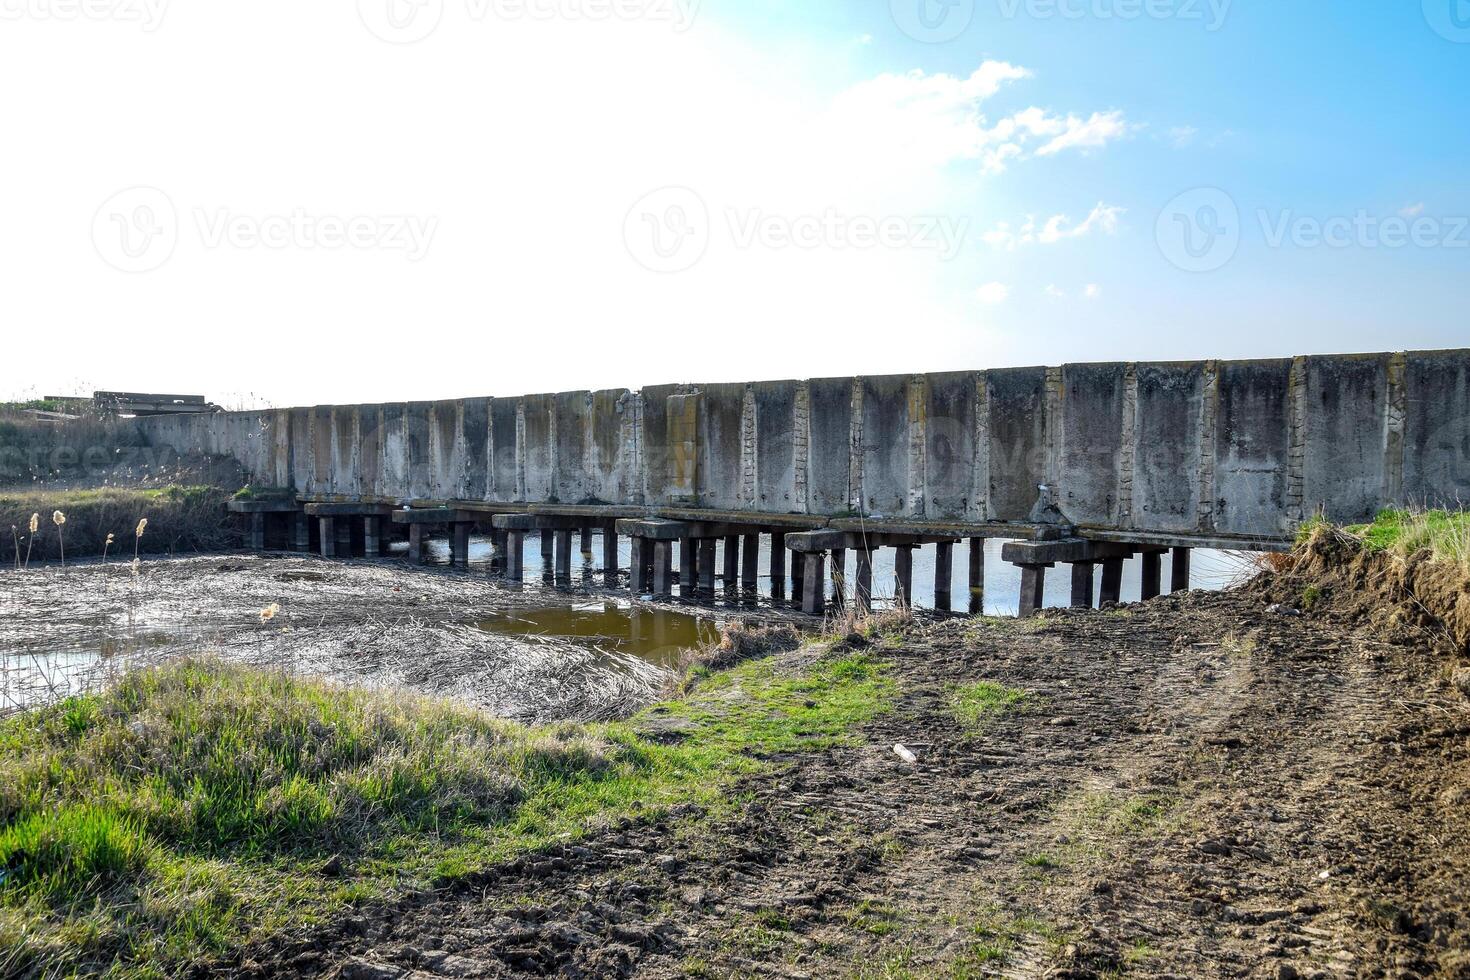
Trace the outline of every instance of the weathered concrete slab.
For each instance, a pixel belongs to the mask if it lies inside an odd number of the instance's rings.
[[[1307,358],[1303,443],[1303,505],[1307,515],[1321,511],[1342,522],[1370,521],[1382,506],[1385,481],[1385,425],[1388,389],[1388,357],[1384,355],[1342,355]]]
[[[1119,519],[1125,412],[1132,424],[1134,407],[1129,396],[1129,366],[1121,363],[1070,365],[1063,368],[1060,469],[1056,499],[1065,517],[1078,524],[1114,525]]]
[[[1038,496],[1037,487],[1047,479],[1046,368],[1019,368],[991,371],[986,374],[987,406],[986,410],[988,445],[985,449],[989,465],[986,519],[1022,521],[1028,518]]]
[[[856,469],[861,481],[857,498],[861,513],[878,517],[897,517],[910,515],[910,469],[915,447],[913,425],[910,408],[908,375],[860,378],[858,386],[861,400],[861,459]]]
[[[1216,404],[1213,469],[1213,526],[1216,531],[1238,534],[1284,535],[1289,527],[1287,487],[1291,438],[1291,385],[1292,363],[1288,360],[1220,362]]]
[[[1465,486],[1470,470],[1470,360],[1464,351],[1443,351],[1409,355],[1405,358],[1403,412],[1403,451],[1402,485],[1397,494],[1389,494],[1398,502],[1434,507],[1462,507],[1470,505],[1470,496]]]
[[[845,514],[853,511],[850,481],[853,379],[848,378],[814,380],[807,383],[809,406],[807,422],[806,489],[803,511],[808,513]],[[797,438],[801,436],[798,420]]]
[[[1204,409],[1205,366],[1198,363],[1139,364],[1136,369],[1133,437],[1119,451],[1126,454],[1131,448],[1132,470],[1125,478],[1118,523],[1124,526],[1164,529],[1184,532],[1198,530],[1201,520],[1202,490],[1202,417]]]

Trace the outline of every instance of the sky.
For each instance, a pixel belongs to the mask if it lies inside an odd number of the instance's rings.
[[[122,390],[205,394],[230,408],[425,399],[704,382],[937,371],[1100,360],[1178,360],[1470,346],[1470,0],[363,0],[188,3],[166,0],[0,0],[0,316],[6,356],[0,398]]]

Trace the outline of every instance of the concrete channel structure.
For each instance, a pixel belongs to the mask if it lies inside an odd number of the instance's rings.
[[[872,552],[895,548],[898,601],[912,595],[912,549],[937,548],[936,605],[951,605],[953,548],[969,547],[968,608],[981,609],[984,539],[1009,539],[1002,556],[1022,568],[1021,614],[1037,611],[1047,568],[1071,565],[1074,606],[1118,600],[1124,561],[1141,561],[1145,598],[1163,591],[1160,556],[1173,551],[1171,589],[1187,588],[1189,549],[1286,550],[1300,524],[1317,514],[1342,523],[1368,520],[1383,507],[1406,504],[1458,506],[1470,496],[1470,349],[1240,361],[1087,364],[914,375],[712,384],[164,417],[138,420],[155,445],[235,457],[259,486],[287,489],[285,501],[236,503],[252,520],[252,544],[264,548],[271,525],[284,525],[290,547],[336,556],[379,554],[390,537],[407,534],[416,561],[427,533],[448,531],[455,562],[466,562],[471,529],[489,530],[503,575],[519,582],[526,534],[541,535],[543,556],[561,578],[569,575],[574,535],[589,553],[593,531],[602,532],[607,584],[619,584],[617,535],[632,538],[631,586],[638,594],[714,596],[716,542],[724,542],[723,585],[753,592],[763,539],[776,594],[787,588],[807,613],[820,614],[832,602],[870,603]],[[858,553],[856,582],[842,581],[847,551]]]

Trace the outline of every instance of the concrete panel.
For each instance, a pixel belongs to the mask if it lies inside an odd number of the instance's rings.
[[[358,410],[356,406],[337,406],[332,411],[333,442],[332,447],[332,493],[340,495],[356,496],[361,494],[358,439]]]
[[[491,484],[488,496],[491,500],[502,502],[512,502],[518,499],[517,431],[518,421],[518,401],[514,399],[495,399],[490,403],[491,435],[493,446],[493,457],[491,461]]]
[[[1045,481],[1047,458],[1045,404],[1046,368],[1018,368],[989,371],[986,376],[990,472],[988,509],[989,519],[1021,521],[1028,518],[1039,496],[1037,487]]]
[[[927,382],[925,432],[925,519],[960,521],[979,519],[977,503],[974,499],[977,374],[972,371],[928,375]]]
[[[798,513],[801,508],[796,496],[796,465],[794,431],[797,382],[788,381],[758,383],[753,387],[756,407],[756,510],[773,513]]]
[[[279,410],[272,413],[274,470],[274,477],[268,485],[280,488],[292,486],[291,453],[291,413],[286,410]]]
[[[465,452],[462,403],[455,400],[434,402],[430,407],[429,438],[430,498],[437,500],[463,499]]]
[[[1136,367],[1137,395],[1133,458],[1132,501],[1130,526],[1189,532],[1198,528],[1201,501],[1200,464],[1201,455],[1200,430],[1204,376],[1204,366],[1198,363],[1177,364],[1141,364]]]
[[[1304,467],[1303,505],[1308,516],[1321,507],[1331,521],[1351,523],[1371,520],[1381,507],[1385,476],[1385,428],[1388,380],[1388,355],[1346,355],[1307,358],[1307,383],[1304,439],[1307,450]]]
[[[311,481],[307,492],[316,495],[327,495],[332,493],[332,458],[334,435],[331,406],[318,406],[312,410],[312,466]]]
[[[1062,432],[1059,483],[1056,498],[1063,513],[1078,524],[1114,526],[1119,518],[1120,469],[1125,403],[1125,383],[1128,367],[1121,363],[1071,365],[1063,367]]]
[[[312,443],[311,424],[311,413],[309,409],[293,409],[290,414],[291,442],[290,473],[290,485],[295,487],[299,492],[305,492],[311,481],[311,447]]]
[[[591,392],[577,391],[554,395],[554,409],[556,421],[556,468],[553,499],[565,503],[577,504],[594,502],[593,482],[589,473],[588,447],[591,431]]]
[[[908,392],[909,376],[880,376],[860,378],[862,389],[862,466],[861,502],[864,514],[875,517],[909,516],[909,479],[911,440]]]
[[[406,497],[417,500],[433,500],[436,484],[432,454],[433,437],[432,432],[432,402],[415,402],[404,405],[405,442],[407,455],[406,486]]]
[[[409,500],[409,473],[408,406],[401,404],[393,403],[382,406],[383,430],[383,453],[379,483],[379,495],[397,500]]]
[[[360,493],[364,496],[382,495],[383,409],[378,405],[365,405],[358,408],[359,462]]]
[[[670,504],[670,455],[668,441],[667,399],[678,392],[679,386],[666,385],[643,389],[641,440],[644,462],[644,487],[647,503],[653,506]]]
[[[1277,536],[1287,531],[1286,500],[1290,435],[1290,384],[1291,362],[1287,360],[1260,360],[1220,363],[1215,433],[1215,483],[1214,524],[1218,532]]]
[[[745,384],[713,384],[702,386],[698,450],[698,475],[699,499],[701,506],[730,510],[741,509],[744,505],[742,497],[742,422]]]
[[[634,394],[625,389],[609,389],[592,392],[586,455],[584,462],[584,475],[588,482],[586,496],[589,503],[615,503],[629,500],[636,484],[630,469],[632,460],[624,460],[625,423],[630,422]]]
[[[555,480],[552,429],[553,394],[523,396],[521,400],[523,419],[521,453],[521,464],[523,468],[525,499],[529,501],[556,501],[554,490]]]
[[[485,500],[489,480],[489,447],[490,401],[486,398],[470,398],[462,401],[463,419],[463,450],[464,458],[461,489],[463,500]]]
[[[1463,508],[1470,505],[1470,351],[1444,351],[1407,354],[1405,369],[1404,467],[1401,501],[1423,506]]]
[[[827,514],[847,514],[851,513],[850,472],[852,410],[852,378],[814,380],[809,382],[810,402],[809,416],[808,485],[808,512]]]

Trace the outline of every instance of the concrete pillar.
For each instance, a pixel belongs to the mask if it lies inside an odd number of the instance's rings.
[[[557,531],[555,539],[556,543],[556,585],[570,585],[572,581],[572,531]]]
[[[1162,552],[1155,550],[1143,551],[1141,558],[1142,568],[1142,576],[1141,597],[1144,601],[1161,595],[1161,583],[1162,573],[1161,562]]]
[[[311,527],[310,520],[304,512],[298,511],[290,516],[292,531],[292,549],[299,553],[306,553],[310,551],[310,531]]]
[[[952,609],[953,544],[946,542],[938,542],[935,546],[935,609],[948,612]]]
[[[729,535],[724,538],[723,573],[723,586],[728,591],[738,590],[739,580],[740,537],[736,535]]]
[[[1103,568],[1099,598],[1099,606],[1110,602],[1117,604],[1120,600],[1124,558],[1108,558],[1103,561]]]
[[[984,613],[985,575],[984,553],[986,538],[970,538],[969,543],[968,570],[969,602],[969,611],[971,615],[979,615]]]
[[[871,609],[872,585],[872,553],[867,547],[857,549],[856,558],[856,579],[854,593],[854,600],[855,608],[860,615],[868,613]]]
[[[1038,565],[1022,565],[1021,576],[1019,617],[1023,619],[1035,616],[1044,606],[1044,583],[1046,566]]]
[[[792,601],[799,605],[804,601],[805,565],[802,553],[790,552],[791,592]]]
[[[786,569],[785,532],[771,532],[771,549],[769,571],[773,596],[779,598],[785,596],[786,580]]]
[[[473,525],[466,522],[456,522],[451,525],[451,566],[465,568],[469,566],[469,549],[471,532]]]
[[[266,514],[258,512],[250,515],[249,547],[257,551],[264,551],[266,547]]]
[[[641,561],[643,568],[643,577],[647,587],[652,587],[655,553],[652,541],[645,541],[642,552]]]
[[[603,581],[606,586],[615,586],[619,580],[619,564],[618,535],[613,525],[609,524],[602,530],[603,560]]]
[[[1094,578],[1095,562],[1074,562],[1071,567],[1071,593],[1070,604],[1072,608],[1090,609],[1093,605],[1094,593]]]
[[[541,554],[544,570],[550,570],[553,568],[554,558],[554,542],[555,532],[551,530],[543,530],[540,532],[541,538]]]
[[[412,564],[422,564],[424,560],[424,525],[416,522],[409,525],[409,559]]]
[[[381,518],[374,516],[365,516],[363,520],[364,532],[364,556],[370,559],[380,557],[382,549],[380,525],[381,525]]]
[[[319,522],[319,541],[322,558],[327,559],[334,559],[338,557],[338,539],[335,519],[331,517],[320,517]]]
[[[831,553],[831,597],[834,608],[840,609],[845,608],[847,600],[846,595],[846,549],[834,549]]]
[[[513,530],[506,533],[506,546],[504,554],[504,575],[507,581],[519,584],[524,581],[524,563],[525,531]]]
[[[651,544],[648,539],[640,536],[632,536],[630,540],[630,587],[635,595],[642,595],[651,591],[652,583],[645,560],[645,551],[651,551]]]
[[[699,596],[704,599],[711,599],[715,591],[716,539],[710,538],[698,540],[698,558]]]
[[[1177,547],[1172,550],[1171,571],[1171,593],[1190,590],[1191,567],[1190,569],[1192,548]]]
[[[652,574],[652,593],[656,599],[668,599],[672,594],[673,572],[673,541],[660,540],[652,542],[653,569]]]
[[[801,555],[803,572],[802,577],[801,610],[808,615],[822,615],[825,611],[826,576],[825,571],[825,555],[820,552],[812,552]]]
[[[699,540],[692,538],[681,538],[679,544],[680,593],[683,598],[693,598],[696,592],[697,584]]]
[[[353,557],[352,521],[349,517],[336,520],[337,556],[338,560],[349,560]]]
[[[741,586],[747,596],[753,598],[758,592],[760,539],[760,534],[746,534],[743,539],[742,572]]]
[[[913,581],[912,562],[914,546],[910,545],[901,545],[896,548],[895,561],[895,596],[896,604],[901,608],[910,608],[913,601]]]
[[[592,540],[593,534],[591,526],[585,526],[580,529],[580,537],[581,555],[585,562],[591,562],[593,558],[593,553]]]

